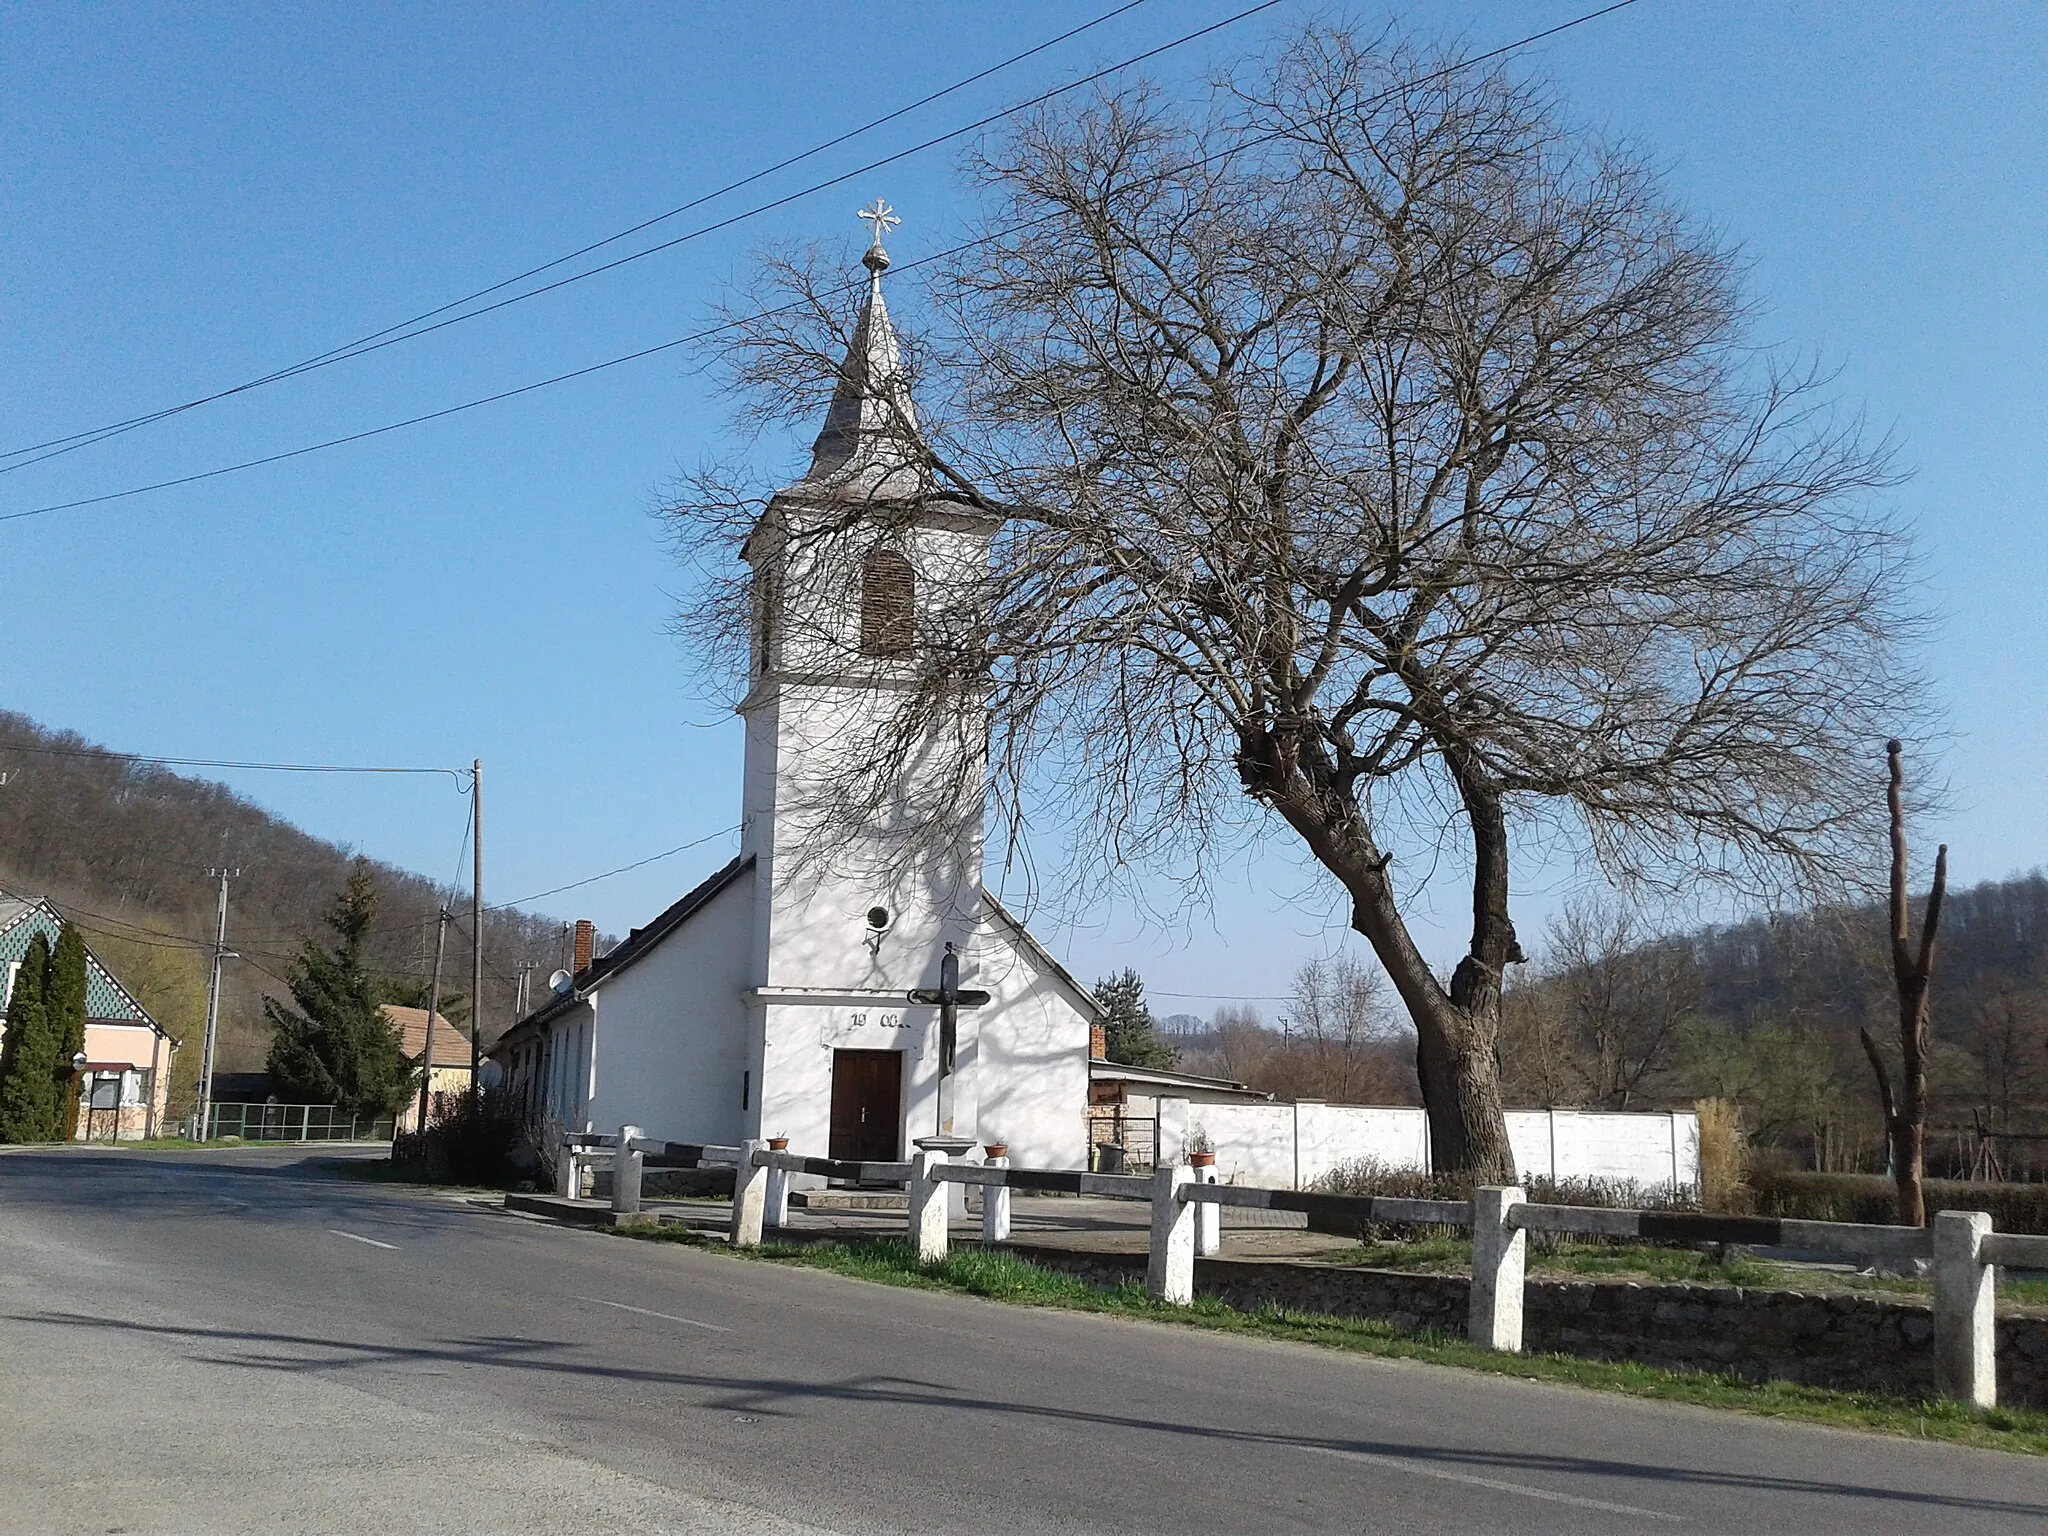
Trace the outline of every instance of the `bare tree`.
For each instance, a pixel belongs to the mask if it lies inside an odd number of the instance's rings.
[[[1403,1032],[1389,1012],[1386,982],[1381,974],[1348,954],[1312,959],[1297,968],[1283,1025],[1287,1045],[1303,1057],[1301,1074],[1316,1095],[1337,1103],[1365,1102],[1386,1097],[1385,1047]]]
[[[1867,1029],[1860,1030],[1861,1042],[1877,1080],[1897,1191],[1896,1219],[1902,1226],[1926,1224],[1924,1185],[1931,979],[1947,872],[1947,845],[1939,846],[1930,894],[1925,906],[1917,950],[1912,943],[1908,891],[1908,857],[1904,803],[1903,744],[1895,738],[1887,744],[1888,782],[1886,799],[1890,828],[1890,903],[1891,966],[1897,997],[1901,1059],[1901,1078],[1896,1092],[1885,1060]]]
[[[1712,881],[1772,894],[1850,868],[1873,797],[1861,747],[1913,712],[1918,683],[1894,659],[1912,624],[1905,543],[1865,494],[1889,480],[1886,454],[1828,416],[1815,373],[1776,367],[1747,344],[1737,255],[1673,207],[1641,158],[1571,127],[1545,91],[1492,66],[1312,27],[1191,106],[1142,85],[1028,119],[968,162],[984,210],[980,238],[935,268],[905,374],[914,376],[933,492],[1002,525],[971,610],[923,627],[836,815],[855,827],[973,678],[988,700],[988,787],[1009,827],[1066,828],[1069,861],[1118,874],[1164,868],[1192,893],[1225,844],[1285,830],[1332,876],[1410,1016],[1436,1156],[1444,1168],[1511,1177],[1496,1058],[1504,971],[1524,957],[1509,913],[1511,828],[1569,839],[1617,880]],[[840,379],[846,298],[812,259],[771,266],[721,342],[747,426],[805,419]],[[691,555],[727,549],[760,513],[759,488],[710,467],[690,477],[673,508]],[[1403,909],[1443,859],[1469,876],[1471,939],[1447,977],[1432,971]],[[744,583],[707,570],[708,632],[743,636]]]
[[[1546,971],[1586,1096],[1593,1102],[1624,1111],[1672,1069],[1687,1024],[1696,1016],[1701,992],[1699,971],[1691,950],[1684,943],[1652,936],[1627,906],[1574,899],[1551,928]]]

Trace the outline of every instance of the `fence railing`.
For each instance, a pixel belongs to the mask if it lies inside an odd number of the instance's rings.
[[[736,1176],[729,1239],[735,1247],[759,1246],[767,1229],[786,1227],[790,1178],[798,1174],[902,1186],[908,1194],[908,1237],[922,1262],[940,1262],[949,1251],[949,1184],[982,1189],[981,1236],[986,1243],[1008,1239],[1012,1192],[1080,1194],[1150,1203],[1147,1293],[1166,1304],[1189,1305],[1194,1299],[1195,1259],[1220,1250],[1220,1211],[1225,1206],[1299,1212],[1347,1221],[1443,1225],[1469,1229],[1474,1237],[1466,1335],[1484,1349],[1521,1352],[1527,1236],[1530,1231],[1632,1238],[1673,1244],[1722,1243],[1784,1247],[1845,1257],[1932,1260],[1933,1348],[1937,1388],[1947,1397],[1984,1408],[1995,1406],[1995,1266],[2048,1267],[2048,1236],[1997,1233],[1987,1213],[1944,1211],[1922,1228],[1537,1204],[1515,1186],[1481,1187],[1469,1202],[1341,1195],[1220,1184],[1213,1169],[1166,1162],[1145,1177],[1012,1167],[1006,1158],[956,1163],[944,1151],[920,1149],[906,1162],[854,1162],[792,1154],[784,1144],[750,1140],[733,1147],[654,1141],[627,1125],[619,1134],[564,1137],[559,1189],[579,1195],[583,1168],[608,1161],[613,1169],[612,1209],[622,1216],[640,1211],[642,1171],[649,1167],[732,1167]]]
[[[250,1141],[390,1141],[394,1134],[394,1117],[359,1117],[329,1105],[302,1105],[243,1103],[215,1103],[210,1106],[205,1140],[234,1136]]]

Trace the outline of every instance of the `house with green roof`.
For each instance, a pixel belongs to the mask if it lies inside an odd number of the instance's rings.
[[[139,1139],[157,1134],[163,1123],[172,1056],[180,1047],[87,945],[86,1063],[80,1076],[77,1139]],[[6,1003],[11,1003],[15,979],[35,934],[40,933],[54,946],[65,919],[46,899],[0,896],[0,1040],[5,1040]]]

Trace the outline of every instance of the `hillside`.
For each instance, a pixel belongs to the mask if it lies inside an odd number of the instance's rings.
[[[182,1095],[196,1077],[216,902],[209,867],[234,865],[243,871],[232,887],[230,945],[243,959],[226,967],[218,1068],[224,1071],[260,1069],[269,1042],[260,1007],[265,991],[281,997],[292,960],[304,936],[328,937],[322,915],[352,866],[353,851],[309,835],[220,784],[104,754],[74,733],[47,730],[22,715],[0,711],[0,890],[49,897],[88,933],[89,941],[171,1032],[190,1042],[177,1058],[176,1090]],[[429,879],[385,864],[372,863],[383,903],[370,946],[372,960],[394,988],[425,988],[431,962],[437,894]],[[487,1041],[511,1022],[519,963],[538,963],[537,988],[564,958],[563,924],[553,918],[502,909],[485,915],[484,1037]],[[452,930],[443,994],[468,992],[467,927]]]
[[[1881,904],[1779,916],[1645,941],[1605,913],[1552,928],[1532,972],[1514,985],[1502,1049],[1511,1100],[1647,1108],[1711,1095],[1738,1101],[1751,1136],[1817,1167],[1872,1171],[1883,1167],[1876,1089],[1858,1034],[1866,1028],[1896,1066],[1897,1006],[1889,971],[1887,918]],[[1932,996],[1931,1163],[1965,1173],[1977,1151],[1974,1127],[2041,1139],[2001,1142],[1995,1149],[2009,1168],[2048,1175],[2048,876],[2034,874],[1950,891],[1943,912]]]

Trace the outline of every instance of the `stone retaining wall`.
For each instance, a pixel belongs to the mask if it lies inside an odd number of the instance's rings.
[[[1931,1309],[1910,1299],[1697,1285],[1531,1279],[1526,1284],[1524,1342],[1526,1350],[1852,1390],[1876,1390],[1917,1397],[1934,1395]],[[1429,1331],[1464,1336],[1469,1280],[1460,1275],[1428,1275],[1281,1260],[1206,1258],[1196,1260],[1195,1292],[1245,1310],[1266,1306],[1382,1321],[1403,1332]],[[2002,1315],[1996,1324],[1999,1402],[2014,1407],[2048,1408],[2048,1316]],[[1145,1277],[1145,1256],[1086,1252],[1018,1242],[1010,1248],[1030,1261],[1110,1287]]]

